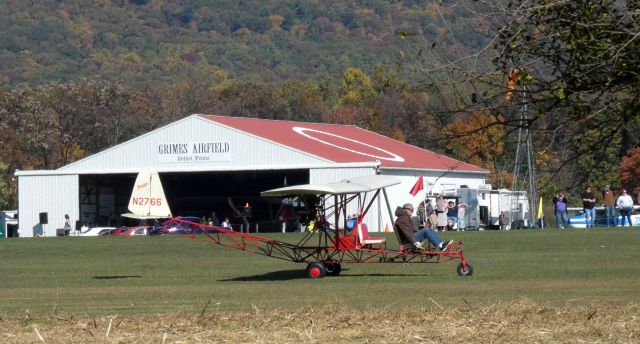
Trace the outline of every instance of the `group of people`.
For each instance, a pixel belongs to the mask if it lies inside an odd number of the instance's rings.
[[[621,226],[625,226],[625,219],[629,226],[633,225],[631,218],[633,207],[633,199],[628,193],[626,189],[622,188],[619,194],[607,184],[602,190],[602,196],[601,201],[605,208],[606,224],[607,227],[613,227],[617,226],[616,217],[617,219],[616,207],[619,209],[622,216]],[[595,227],[596,214],[595,211],[597,201],[600,200],[593,191],[591,187],[587,187],[581,196],[587,229]],[[564,194],[560,193],[553,198],[556,226],[558,228],[566,228],[568,225],[567,213],[568,201]]]
[[[435,208],[432,204],[431,199],[427,198],[419,204],[417,214],[420,228],[434,229],[439,231],[452,230],[458,225],[458,212],[460,207],[465,205],[457,205],[452,201],[446,201],[443,195],[440,194],[436,196],[436,203]]]

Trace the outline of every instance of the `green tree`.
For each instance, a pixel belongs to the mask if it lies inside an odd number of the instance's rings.
[[[351,105],[355,106],[362,105],[369,105],[373,99],[375,92],[371,81],[364,71],[358,68],[349,67],[345,71],[342,78],[340,89],[339,105]]]

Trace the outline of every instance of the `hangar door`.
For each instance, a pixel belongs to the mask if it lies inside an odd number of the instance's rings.
[[[242,221],[236,210],[242,210],[248,202],[252,210],[250,220],[252,232],[257,224],[262,232],[278,230],[280,225],[276,218],[282,200],[261,198],[259,192],[284,186],[309,183],[309,169],[297,169],[293,170],[243,171],[189,172],[175,172],[159,173],[173,216],[192,216],[210,218],[215,215],[221,222],[227,216],[233,225],[239,225]],[[125,224],[119,215],[128,212],[127,206],[136,175],[132,174],[117,174],[113,175],[80,175],[80,217],[82,224],[110,226]]]

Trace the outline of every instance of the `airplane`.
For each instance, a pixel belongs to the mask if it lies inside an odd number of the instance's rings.
[[[387,195],[386,188],[400,183],[399,179],[389,176],[375,175],[343,180],[335,183],[294,185],[261,192],[261,197],[298,197],[302,199],[314,223],[313,230],[308,231],[296,244],[253,234],[238,232],[226,228],[188,221],[177,217],[171,217],[169,221],[176,227],[184,229],[184,234],[179,235],[211,244],[218,245],[297,263],[307,263],[306,275],[312,279],[339,275],[342,269],[342,264],[381,263],[439,263],[455,260],[461,261],[456,270],[459,276],[472,276],[474,267],[466,261],[461,241],[453,245],[446,251],[438,251],[426,244],[425,250],[403,249],[402,244],[396,249],[389,248],[384,237],[369,237],[367,225],[363,221],[367,213],[380,197],[384,197],[390,221],[394,222]],[[157,172],[145,170],[140,172],[136,180],[128,207],[132,214],[127,216],[143,218],[172,216]],[[355,207],[358,211],[354,231],[346,231],[347,210]]]

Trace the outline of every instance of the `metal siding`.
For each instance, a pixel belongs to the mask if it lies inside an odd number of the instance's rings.
[[[79,205],[78,175],[53,175],[49,176],[20,176],[18,180],[19,194],[19,224],[20,236],[25,237],[32,237],[34,234],[34,230],[39,231],[39,213],[44,212],[48,212],[48,224],[43,229],[44,236],[56,236],[56,228],[62,228],[64,225],[64,215],[68,213],[73,227],[79,215],[78,212]]]
[[[223,126],[194,116],[190,116],[184,120],[176,122],[79,161],[61,168],[60,171],[74,171],[80,173],[84,171],[108,170],[134,170],[146,167],[161,170],[218,169],[224,169],[244,167],[258,169],[262,165],[272,166],[277,165],[283,168],[296,168],[303,164],[323,164],[328,162],[303,153]],[[164,163],[158,161],[158,144],[168,143],[211,142],[229,142],[231,160],[222,162],[186,162]]]

